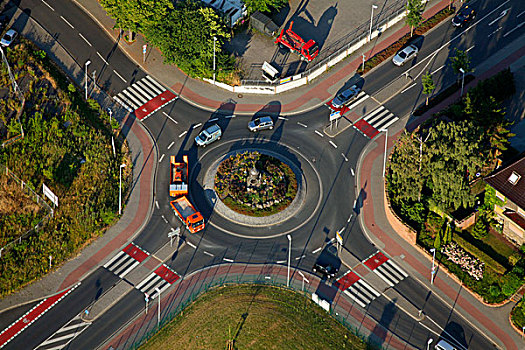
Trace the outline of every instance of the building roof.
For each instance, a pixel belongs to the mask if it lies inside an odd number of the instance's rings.
[[[484,179],[492,187],[521,208],[525,210],[525,153],[523,153],[518,160],[512,163],[507,166],[497,170],[496,172]]]
[[[525,218],[524,218],[519,214],[513,211],[508,210],[503,213],[503,214],[520,227],[525,231]]]

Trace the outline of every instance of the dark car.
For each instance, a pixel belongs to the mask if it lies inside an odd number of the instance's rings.
[[[452,20],[452,25],[456,27],[461,27],[463,26],[475,18],[476,15],[474,9],[468,6],[465,6],[465,7],[459,10]]]
[[[332,104],[333,108],[340,108],[351,100],[356,97],[360,90],[356,85],[354,85],[346,89],[340,93],[332,100]]]
[[[328,279],[335,277],[339,270],[341,263],[340,259],[337,256],[337,249],[334,245],[329,245],[322,251],[319,257],[312,268],[313,272],[319,273],[324,276]]]

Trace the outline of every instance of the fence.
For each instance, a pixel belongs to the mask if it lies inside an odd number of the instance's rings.
[[[145,315],[144,309],[139,312],[129,322],[114,333],[115,337],[107,344],[101,345],[98,349],[137,349],[168,323],[178,316],[183,310],[194,302],[197,298],[211,289],[225,285],[240,284],[257,284],[275,286],[303,293],[307,298],[311,298],[312,294],[317,291],[320,284],[320,278],[303,271],[309,281],[305,284],[296,269],[292,270],[290,286],[287,286],[287,266],[270,264],[260,264],[256,265],[238,264],[224,265],[220,264],[204,268],[187,276],[179,282],[175,289],[167,293],[162,302],[162,314],[160,323],[158,323],[156,309],[153,303],[149,303],[151,311]],[[371,317],[353,307],[353,302],[344,294],[340,292],[331,300],[330,315],[353,333],[378,349],[382,349],[383,339],[377,337],[366,327]],[[411,348],[410,342],[400,338],[378,323],[380,321],[374,319],[375,328],[380,327],[382,335],[389,333],[397,340],[389,343],[401,344],[405,348]]]
[[[48,221],[53,215],[53,210],[28,184],[19,178],[4,165],[0,163],[0,172],[4,173],[19,184],[23,190],[25,190],[26,194],[32,196],[34,201],[44,207],[47,211],[47,215],[41,220],[32,228],[27,231],[15,239],[1,247],[0,248],[0,259],[3,250],[10,247],[17,242],[21,243],[22,239],[27,237],[38,231],[43,227],[44,223]]]

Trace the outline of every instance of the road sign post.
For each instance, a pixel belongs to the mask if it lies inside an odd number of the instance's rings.
[[[145,63],[147,48],[147,44],[144,44],[143,47],[143,63]]]
[[[176,236],[178,237],[176,238],[180,238],[180,227],[178,227],[175,229],[172,228],[172,231],[168,232],[168,238],[170,238],[170,245],[172,248],[173,244],[173,237]]]
[[[148,306],[149,298],[148,294],[145,293],[145,303],[146,301],[145,313],[147,316]]]
[[[341,232],[345,229],[340,229],[342,230],[336,231],[336,238],[338,245],[338,252],[341,246],[342,248],[343,242],[343,240],[340,232]]]

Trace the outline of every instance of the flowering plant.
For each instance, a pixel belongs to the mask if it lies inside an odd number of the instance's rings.
[[[457,264],[471,276],[475,279],[479,281],[483,278],[484,267],[484,263],[473,257],[469,254],[455,242],[451,242],[443,247],[442,246],[441,252],[451,261],[456,264]]]

